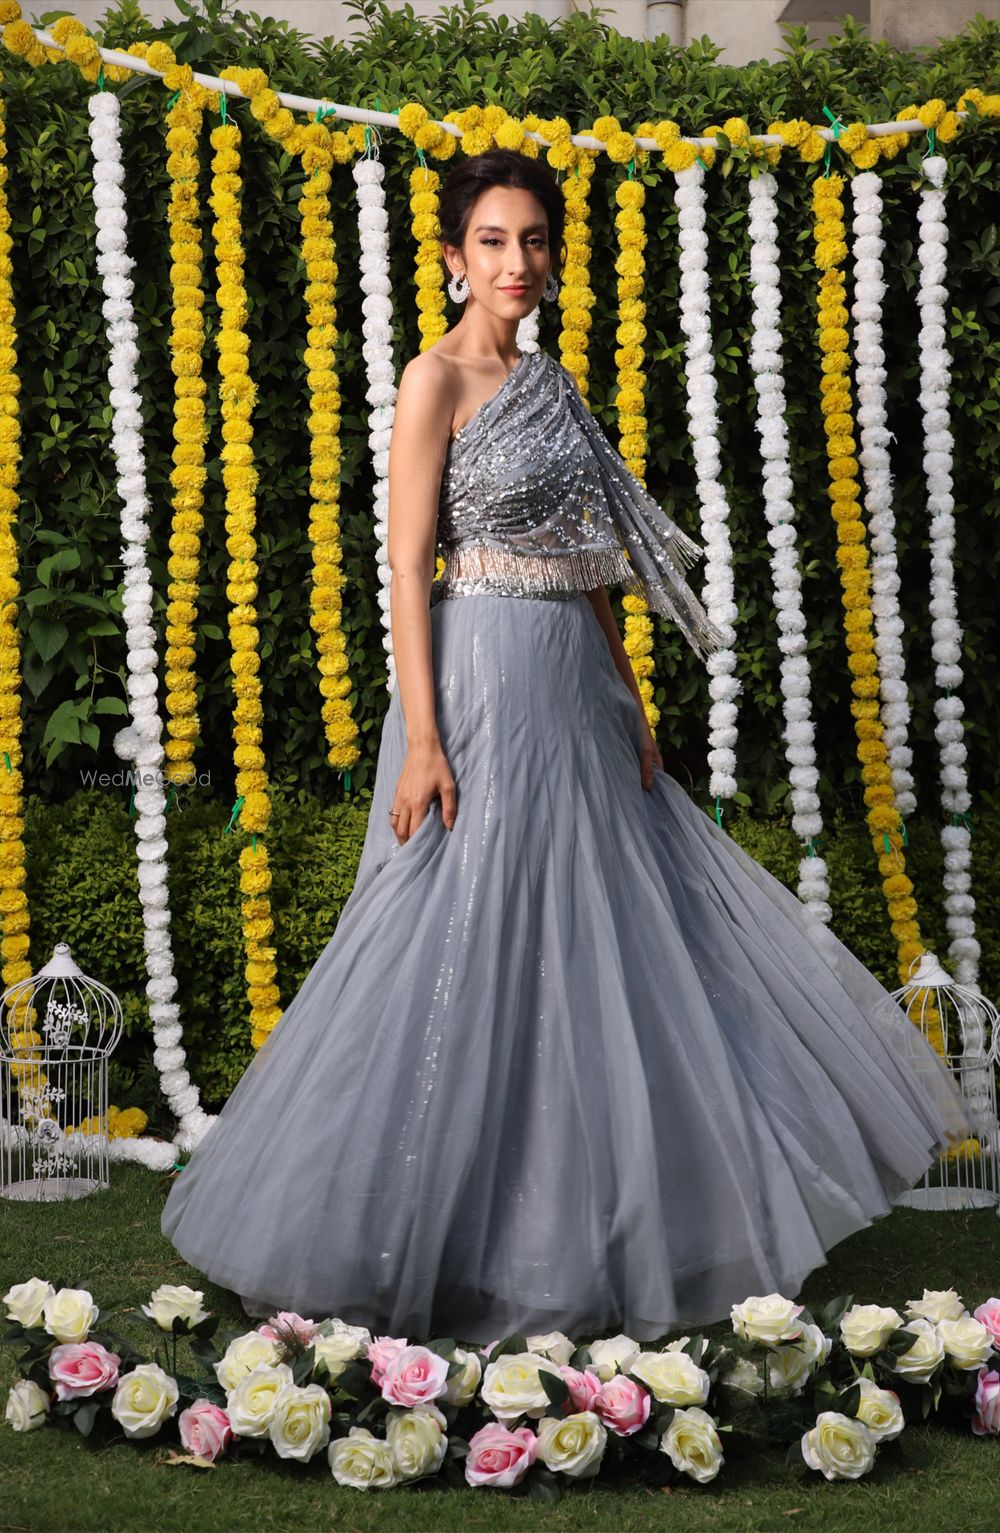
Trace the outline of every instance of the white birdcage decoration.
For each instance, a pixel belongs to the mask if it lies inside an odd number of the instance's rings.
[[[897,1204],[931,1211],[995,1207],[1000,1214],[1000,1127],[997,1115],[996,1067],[1000,1056],[1000,1015],[994,1005],[977,990],[956,981],[932,953],[924,952],[911,965],[908,983],[892,994],[892,1001],[900,1005],[928,1042],[940,1037],[945,1059],[963,1093],[971,1127],[970,1137],[950,1147],[911,1190],[895,1199]]]
[[[82,1197],[109,1185],[108,1060],[122,1033],[122,1007],[110,988],[84,974],[73,959],[68,943],[57,943],[51,961],[37,974],[8,987],[0,998],[0,1196],[14,1200],[52,1201]]]

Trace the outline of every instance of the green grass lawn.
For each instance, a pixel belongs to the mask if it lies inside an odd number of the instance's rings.
[[[166,1447],[179,1448],[170,1426],[162,1437],[131,1443],[121,1435],[82,1439],[75,1430],[51,1426],[21,1435],[0,1421],[0,1533],[46,1530],[119,1533],[260,1533],[273,1529],[393,1533],[591,1529],[630,1533],[651,1529],[771,1533],[787,1529],[834,1529],[852,1533],[996,1533],[1000,1526],[1000,1442],[941,1424],[907,1426],[899,1458],[879,1460],[869,1476],[855,1484],[831,1483],[785,1466],[782,1447],[744,1449],[724,1438],[727,1460],[717,1480],[703,1487],[687,1482],[663,1490],[591,1481],[551,1506],[501,1492],[421,1488],[364,1494],[335,1485],[322,1453],[307,1467],[269,1457],[199,1469],[162,1463]],[[250,1328],[235,1296],[210,1284],[184,1262],[158,1231],[168,1180],[135,1167],[112,1166],[112,1190],[77,1203],[12,1207],[0,1201],[0,1293],[32,1276],[55,1277],[89,1288],[102,1310],[141,1304],[162,1281],[203,1288],[207,1306],[220,1315],[223,1327]],[[927,1214],[901,1208],[837,1246],[798,1296],[815,1306],[838,1294],[853,1293],[857,1302],[904,1303],[927,1288],[956,1287],[970,1308],[1000,1291],[1000,1219],[991,1211]],[[0,1348],[1,1400],[16,1376],[14,1348]],[[111,1321],[151,1357],[150,1333]],[[711,1329],[720,1337],[731,1334],[728,1322]],[[252,1218],[252,1189],[247,1188],[247,1218]]]

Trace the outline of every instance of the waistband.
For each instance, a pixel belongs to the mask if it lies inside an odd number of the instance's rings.
[[[586,593],[581,589],[543,589],[531,588],[523,582],[507,577],[482,576],[451,577],[445,576],[432,582],[430,589],[430,607],[441,601],[465,595],[484,594],[553,601],[575,600]]]

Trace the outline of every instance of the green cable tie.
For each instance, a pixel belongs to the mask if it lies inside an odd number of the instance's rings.
[[[97,82],[99,90],[103,91],[105,89],[104,76],[104,69],[102,64],[99,70]]]
[[[828,142],[825,149],[824,158],[824,166],[823,177],[829,177],[830,173],[831,158],[832,152],[832,145]]]
[[[170,112],[182,94],[181,90],[177,90],[171,97],[166,104],[166,111]]]
[[[630,160],[628,167],[628,179],[630,180],[634,179],[635,162],[634,158]]]
[[[224,834],[230,833],[233,829],[245,801],[245,796],[240,795],[235,802],[232,809],[230,822],[225,829]]]
[[[908,847],[909,843],[908,830],[907,822],[904,820],[902,823],[902,843],[904,847]]]
[[[352,780],[351,768],[346,768],[343,775],[344,786],[345,792],[351,792]]]
[[[227,122],[227,94],[224,90],[220,90],[220,105],[221,121],[224,126]]]
[[[4,752],[4,759],[6,768],[8,772],[11,772],[12,770],[9,753]]]
[[[715,811],[717,822],[721,829],[722,822],[721,796],[717,794],[715,804]]]
[[[186,1167],[186,1163],[175,1162],[170,1169],[177,1171],[183,1171]]]
[[[933,126],[928,129],[928,153],[931,157],[935,154],[936,136],[936,131]]]
[[[705,163],[701,156],[697,154],[696,159],[696,163],[701,167],[703,171],[707,173],[709,167]]]
[[[164,814],[169,813],[172,804],[176,797],[176,785],[171,785],[170,791],[165,808]]]

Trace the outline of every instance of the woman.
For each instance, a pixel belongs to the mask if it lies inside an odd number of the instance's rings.
[[[640,1340],[722,1318],[748,1294],[796,1291],[836,1241],[884,1214],[966,1122],[960,1095],[941,1061],[861,963],[694,803],[662,766],[611,609],[606,582],[642,592],[705,659],[720,639],[683,575],[700,548],[666,517],[603,436],[568,372],[546,352],[516,349],[517,326],[554,287],[562,241],[563,197],[545,165],[499,149],[453,168],[441,196],[442,245],[463,318],[402,373],[390,453],[391,614],[397,681],[383,726],[370,818],[355,886],[326,949],[170,1191],[161,1227],[191,1264],[242,1295],[250,1314],[284,1307],[408,1336],[445,1335],[480,1343],[513,1329],[586,1335],[613,1326]],[[436,548],[446,557],[443,579],[433,581]]]

